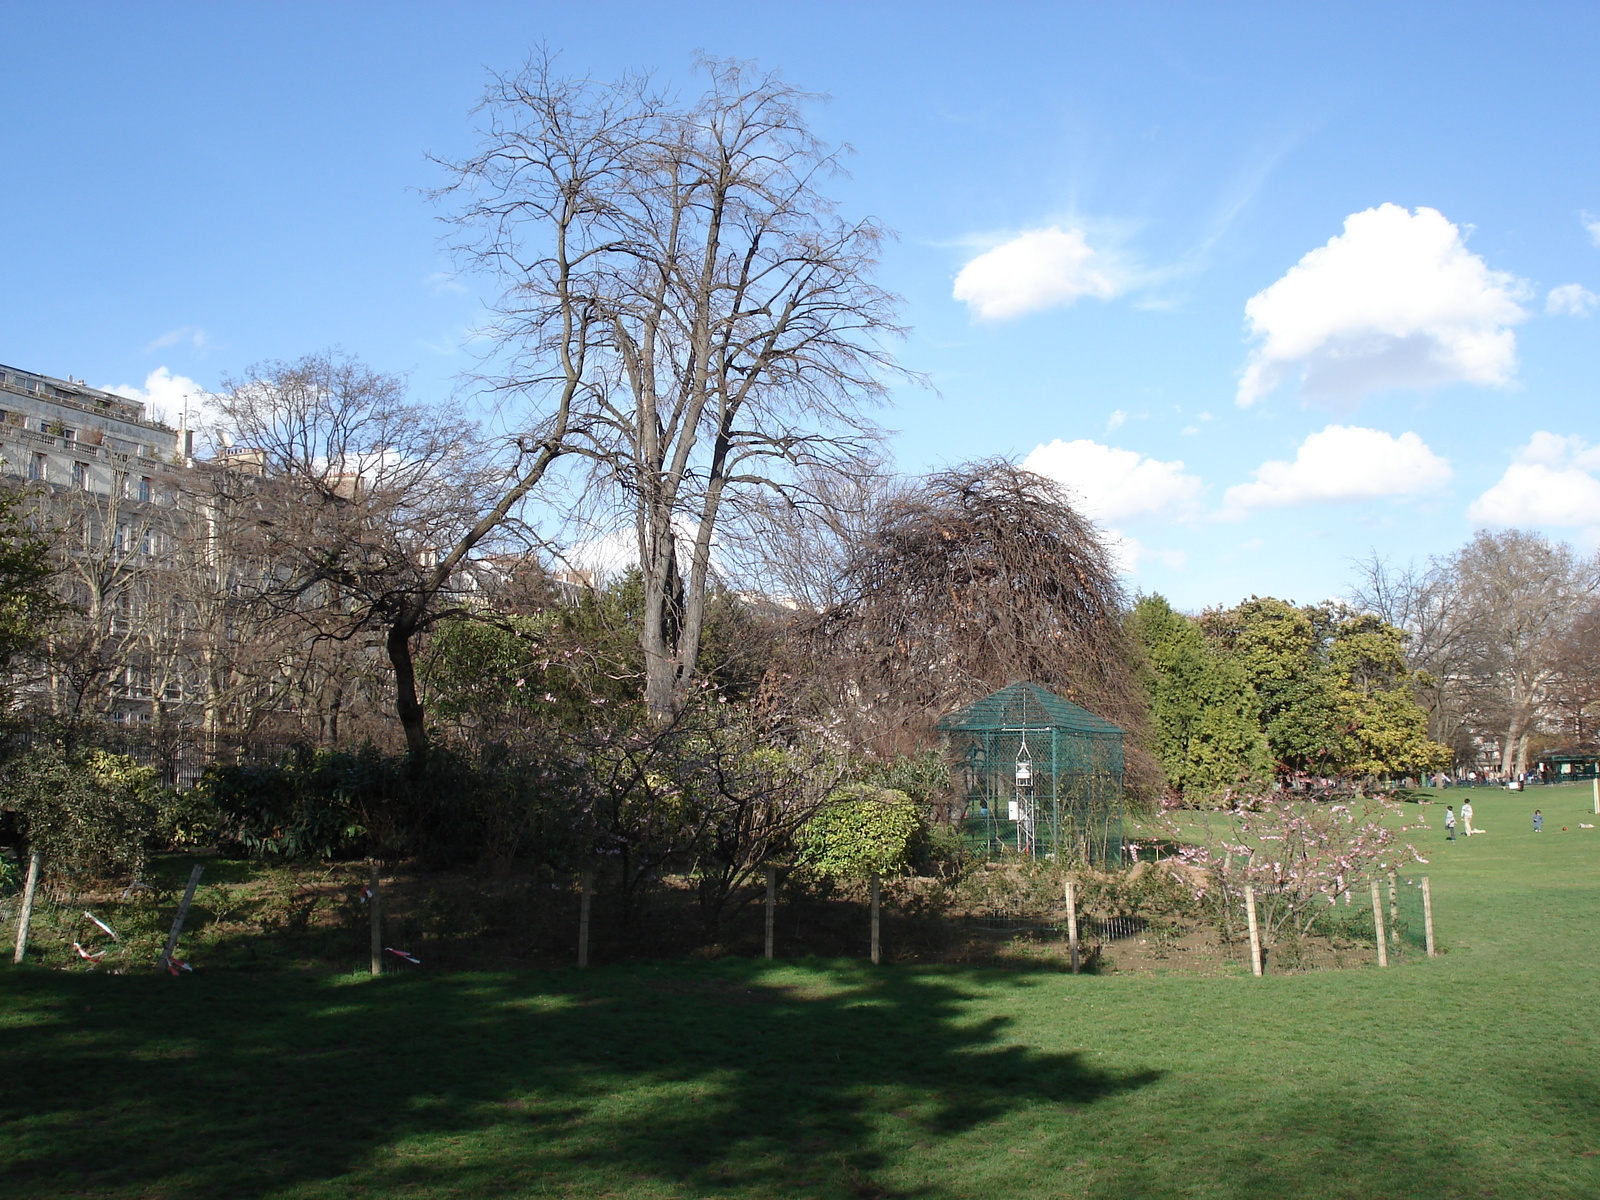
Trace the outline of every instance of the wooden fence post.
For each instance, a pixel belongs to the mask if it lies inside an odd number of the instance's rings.
[[[1394,943],[1397,950],[1401,949],[1399,934],[1399,927],[1397,893],[1397,880],[1396,871],[1390,870],[1388,876],[1389,922],[1387,927],[1389,940]]]
[[[21,964],[24,959],[33,910],[42,866],[42,853],[35,848],[30,857],[21,908],[18,917],[13,964]]]
[[[1245,919],[1250,925],[1250,974],[1261,974],[1261,926],[1256,925],[1256,888],[1249,883],[1245,884]]]
[[[875,871],[871,875],[870,896],[871,922],[871,962],[875,965],[880,964],[881,952],[880,927],[881,892],[881,882],[879,873]]]
[[[766,888],[764,934],[764,958],[769,961],[774,958],[775,942],[775,916],[777,869],[769,864],[766,868]]]
[[[188,883],[171,927],[162,953],[158,962],[171,970],[171,962],[188,912],[193,900],[194,894],[203,871],[203,864],[197,863],[193,866]]]
[[[1253,975],[1260,977],[1263,973],[1262,958],[1255,895],[1253,885],[1246,885],[1245,892],[1252,969]]]
[[[1370,881],[1370,887],[1379,967],[1388,966],[1388,961],[1385,931],[1378,880],[1375,878]]]
[[[585,969],[589,964],[589,946],[591,909],[593,886],[593,871],[586,870],[582,873],[581,882],[580,914],[578,944],[578,966]]]
[[[369,885],[368,883],[370,914],[370,974],[375,977],[383,974],[383,928],[381,907],[382,903],[380,887],[380,864],[375,858],[370,864]]]
[[[1077,974],[1080,970],[1080,956],[1079,935],[1076,900],[1076,886],[1075,881],[1068,879],[1065,885],[1065,897],[1067,910],[1071,966],[1072,973]]]
[[[1426,952],[1428,957],[1436,956],[1430,885],[1429,877],[1422,877],[1421,883],[1424,917]]]
[[[1593,811],[1595,815],[1600,815],[1600,773],[1596,777],[1592,782],[1592,793]]]

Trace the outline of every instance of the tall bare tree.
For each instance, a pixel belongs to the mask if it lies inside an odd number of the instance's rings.
[[[1469,696],[1479,726],[1495,733],[1501,745],[1501,769],[1519,774],[1526,770],[1530,737],[1553,706],[1553,684],[1561,663],[1561,647],[1574,620],[1594,594],[1598,582],[1595,562],[1577,555],[1571,547],[1528,532],[1513,530],[1497,533],[1481,532],[1451,559],[1472,623]]]
[[[1580,745],[1589,743],[1596,733],[1594,714],[1600,703],[1600,607],[1590,606],[1581,611],[1571,623],[1555,648],[1556,664],[1550,687],[1559,732]]]
[[[1422,568],[1392,569],[1375,559],[1361,567],[1364,578],[1355,600],[1410,633],[1409,664],[1432,677],[1427,689],[1435,738],[1464,751],[1471,735],[1498,745],[1502,770],[1521,774],[1526,768],[1530,739],[1557,707],[1559,678],[1575,620],[1590,607],[1600,582],[1600,563],[1576,554],[1571,547],[1522,530],[1480,531],[1465,547]]]
[[[547,57],[493,83],[483,103],[483,141],[478,154],[452,165],[455,181],[440,193],[458,202],[459,252],[504,283],[494,331],[507,359],[499,384],[507,393],[572,396],[565,449],[587,464],[589,481],[605,485],[635,529],[645,592],[641,637],[648,709],[662,721],[681,705],[695,678],[718,531],[757,493],[797,489],[806,474],[857,470],[876,434],[861,406],[883,394],[895,299],[870,281],[884,233],[874,222],[843,220],[818,184],[838,169],[839,154],[811,135],[801,109],[812,98],[772,76],[735,62],[701,62],[708,88],[689,104],[668,99],[637,75],[609,83],[559,77]]]

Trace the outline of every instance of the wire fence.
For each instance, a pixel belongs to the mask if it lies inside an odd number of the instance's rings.
[[[1278,896],[1258,896],[1258,932],[1263,969],[1268,973],[1397,964],[1429,955],[1429,917],[1426,879],[1396,875],[1378,879],[1376,917],[1371,885],[1292,909],[1283,909]],[[1232,894],[1187,911],[1097,911],[1088,906],[1076,913],[1082,969],[1100,972],[1225,974],[1251,971],[1248,901]],[[1056,913],[987,913],[960,919],[969,943],[969,958],[1064,958],[1070,953],[1071,923],[1064,904]]]
[[[625,894],[600,887],[585,897],[579,879],[546,874],[488,879],[476,872],[428,872],[411,867],[385,872],[382,886],[385,945],[407,953],[390,966],[398,970],[559,965],[576,961],[581,930],[586,931],[589,963],[674,957],[761,956],[769,944],[776,957],[868,957],[872,943],[870,897],[865,888],[817,892],[784,883],[768,895],[758,886],[712,923],[690,880],[663,879]],[[179,952],[198,969],[362,969],[368,954],[367,865],[355,861],[312,870],[209,860]],[[1073,925],[1066,903],[997,905],[966,913],[928,880],[885,880],[877,933],[884,961],[1070,969]],[[1257,896],[1262,962],[1265,974],[1406,964],[1429,955],[1427,881],[1420,877],[1379,878],[1375,913],[1370,882],[1285,921],[1272,917],[1273,896]],[[155,971],[189,865],[185,859],[127,889],[73,890],[55,880],[39,889],[32,917],[26,961],[58,969],[132,972]],[[1248,914],[1242,898],[1232,895],[1180,911],[1148,907],[1138,911],[1085,903],[1075,912],[1079,969],[1095,973],[1248,975],[1252,972]],[[14,944],[22,893],[13,880],[0,895],[0,935],[8,952]]]

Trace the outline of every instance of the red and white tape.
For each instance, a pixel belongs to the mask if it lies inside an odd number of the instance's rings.
[[[88,910],[84,910],[83,915],[100,928],[115,941],[120,942],[120,939],[111,927]]]
[[[421,960],[417,958],[408,952],[390,947],[384,947],[387,952],[414,964],[421,965]]]

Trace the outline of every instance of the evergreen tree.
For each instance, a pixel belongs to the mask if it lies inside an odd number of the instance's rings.
[[[1258,701],[1241,666],[1218,652],[1206,640],[1196,622],[1174,610],[1162,596],[1142,597],[1130,616],[1130,632],[1144,654],[1140,673],[1148,696],[1152,745],[1171,788],[1188,796],[1219,791],[1265,774],[1270,766],[1267,744],[1258,722]]]

